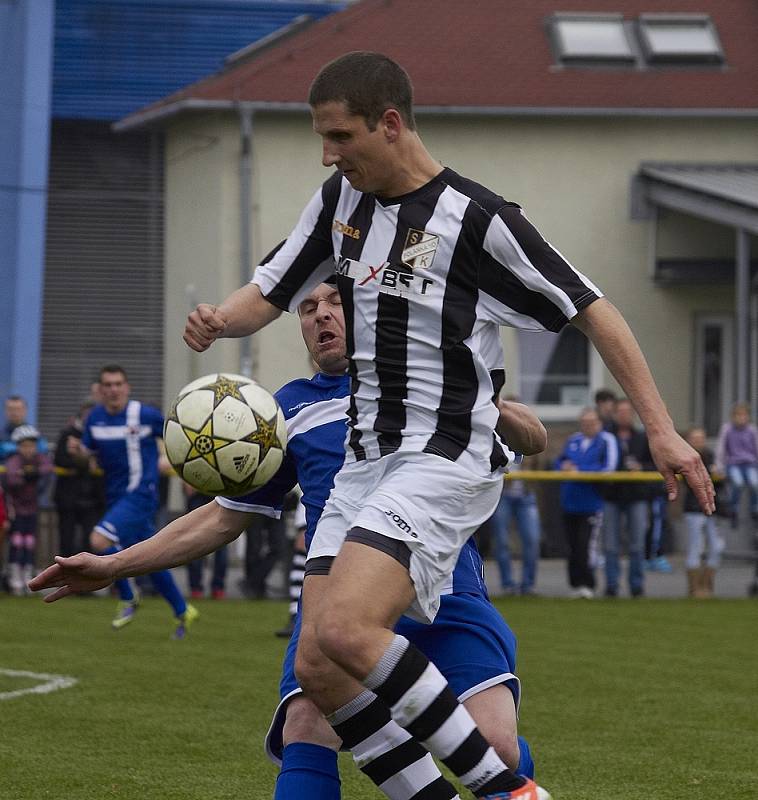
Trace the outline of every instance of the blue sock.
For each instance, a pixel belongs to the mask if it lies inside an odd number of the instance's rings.
[[[157,591],[164,597],[171,606],[176,616],[178,617],[185,613],[187,607],[186,603],[171,574],[167,569],[159,572],[151,573],[149,577]]]
[[[120,600],[126,602],[130,602],[134,600],[134,594],[129,580],[124,578],[115,580],[115,584]],[[101,552],[101,554],[106,555],[114,554],[120,552],[121,548],[115,545]]]
[[[292,743],[284,747],[282,758],[282,766],[276,784],[274,800],[301,800],[305,797],[309,800],[340,800],[341,794],[336,752],[328,748],[314,744],[300,743]]]
[[[529,745],[527,741],[519,735],[518,739],[520,755],[518,767],[515,771],[518,775],[532,779],[534,778],[534,773],[535,769]]]

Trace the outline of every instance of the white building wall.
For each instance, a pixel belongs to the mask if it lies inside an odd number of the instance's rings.
[[[641,160],[755,161],[758,157],[758,121],[740,120],[419,117],[419,129],[431,153],[440,161],[523,205],[528,216],[573,265],[588,274],[623,312],[638,337],[677,425],[688,424],[691,413],[692,313],[698,309],[732,311],[733,295],[730,287],[655,288],[648,275],[650,223],[630,220],[630,182]],[[188,305],[185,287],[193,283],[197,300],[219,301],[239,285],[238,243],[239,163],[239,129],[236,116],[211,114],[173,123],[168,130],[166,174],[167,234],[167,306],[166,387],[170,394],[194,376],[217,369],[237,370],[238,351],[232,342],[219,343],[207,354],[193,357],[180,340]],[[320,145],[306,114],[257,114],[254,120],[252,254],[257,260],[286,236],[305,203],[329,173],[320,164]],[[270,389],[309,371],[296,320],[282,318],[254,338],[254,376]],[[714,238],[695,221],[684,219],[673,222],[700,237],[709,256],[719,255],[731,238],[722,231]],[[677,254],[670,234],[665,244],[666,255]],[[507,367],[512,377],[518,369],[509,353]],[[614,386],[608,375],[603,373],[601,383]]]

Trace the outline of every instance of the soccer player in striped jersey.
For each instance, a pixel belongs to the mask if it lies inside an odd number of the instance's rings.
[[[158,534],[150,544],[151,568],[176,562],[176,552],[186,559],[198,546],[217,547],[216,530],[235,537],[247,527],[251,512],[279,517],[287,494],[297,482],[303,491],[305,542],[309,543],[345,456],[344,443],[349,399],[344,320],[339,292],[334,285],[321,284],[303,301],[298,310],[305,344],[320,371],[310,380],[295,380],[275,394],[287,420],[288,448],[282,467],[266,486],[243,498],[217,498],[217,503],[187,514]],[[458,696],[494,744],[504,761],[513,764],[518,773],[533,778],[533,764],[527,742],[517,736],[516,715],[521,686],[515,675],[516,638],[489,601],[483,579],[483,563],[472,539],[465,544],[454,570],[442,592],[439,612],[430,626],[402,617],[396,629],[436,662]],[[268,755],[282,766],[274,800],[336,800],[340,797],[336,753],[340,741],[313,703],[303,696],[294,674],[294,661],[299,631],[299,624],[287,650],[280,687],[281,699],[265,742]],[[454,791],[444,780],[425,749],[395,723],[377,699],[371,745],[353,750],[358,765],[391,800],[410,800]],[[545,448],[546,434],[539,420],[522,404],[501,403],[499,427],[516,449],[532,454]],[[132,559],[141,557],[142,569],[146,566],[143,547],[126,550],[118,559],[118,569],[128,571]],[[92,563],[78,559],[59,563],[68,569]],[[95,568],[108,575],[102,560]],[[340,730],[350,740],[350,726]]]
[[[713,490],[699,455],[677,434],[635,338],[617,310],[539,234],[516,205],[433,160],[415,129],[410,79],[400,66],[381,54],[360,52],[340,57],[320,70],[309,91],[314,131],[322,137],[324,166],[337,168],[305,208],[295,228],[271,259],[257,268],[252,281],[218,306],[202,304],[188,318],[184,341],[199,352],[221,337],[251,335],[285,311],[293,311],[331,271],[322,262],[332,256],[345,314],[351,392],[346,457],[311,544],[302,596],[303,618],[296,668],[301,685],[338,730],[348,724],[357,742],[371,731],[375,696],[391,708],[392,718],[438,755],[476,796],[494,798],[539,797],[542,792],[505,768],[434,666],[393,627],[403,612],[431,621],[439,607],[439,592],[465,541],[499,501],[501,475],[513,453],[494,431],[497,411],[490,401],[500,379],[487,368],[500,348],[498,325],[558,331],[569,320],[588,335],[635,406],[649,434],[654,459],[665,478],[670,499],[677,495],[675,472],[684,473],[707,514],[713,511]]]

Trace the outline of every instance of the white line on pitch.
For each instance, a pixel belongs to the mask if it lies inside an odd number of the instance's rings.
[[[37,679],[43,682],[27,688],[5,692],[0,692],[0,700],[6,700],[11,699],[28,694],[44,694],[73,686],[79,681],[75,678],[61,675],[38,673],[0,668],[0,675],[5,675],[12,678],[24,678]]]

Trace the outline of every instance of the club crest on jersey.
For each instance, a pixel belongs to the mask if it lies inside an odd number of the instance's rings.
[[[401,262],[412,269],[419,268],[430,269],[439,243],[439,236],[425,231],[414,229],[409,229],[401,256]]]

